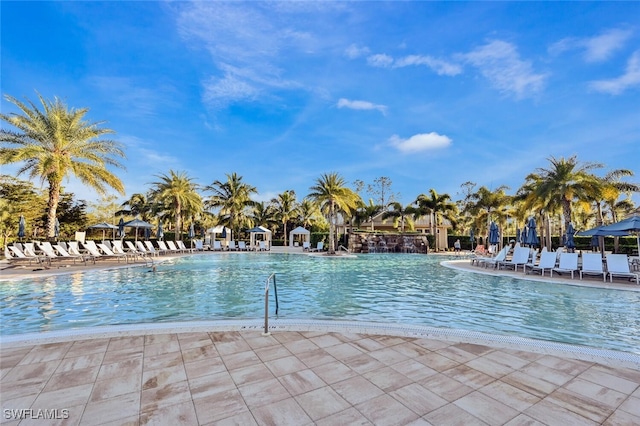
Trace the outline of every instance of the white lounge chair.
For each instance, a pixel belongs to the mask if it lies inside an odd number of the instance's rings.
[[[310,242],[304,241],[302,247],[304,252],[305,251],[309,251],[310,249]]]
[[[166,241],[166,243],[170,250],[175,253],[181,253],[182,251],[176,245],[174,241]]]
[[[146,240],[144,242],[145,248],[146,248],[148,253],[155,256],[159,256],[160,255],[160,251],[156,249],[153,245],[151,241]]]
[[[228,247],[229,251],[233,251],[237,250],[237,246],[235,241],[234,240],[230,240],[229,245]]]
[[[145,252],[141,252],[132,241],[125,241],[125,245],[127,246],[126,254],[127,253],[132,256],[137,257],[144,258],[147,256]]]
[[[164,241],[158,240],[157,243],[159,248],[161,252],[168,253],[178,253],[178,250],[173,250],[168,247]]]
[[[508,251],[508,247],[503,247],[498,253],[495,257],[483,259],[478,261],[478,265],[487,268],[488,268],[490,264],[493,268],[496,268],[499,262],[503,262],[506,258],[507,253]]]
[[[522,266],[524,273],[525,265],[529,263],[530,253],[530,249],[525,247],[516,246],[512,257],[509,261],[506,260],[497,262],[497,268],[500,269],[504,266],[505,267],[513,267],[516,273],[518,269],[518,266]]]
[[[46,256],[30,255],[25,254],[19,247],[14,245],[15,246],[9,246],[9,252],[5,251],[5,256],[11,263],[15,262],[28,261],[30,266],[32,260],[39,264],[48,259]]]
[[[267,251],[267,247],[265,241],[259,241],[258,244],[258,250],[261,251]]]
[[[68,252],[72,255],[81,255],[83,254],[78,241],[69,241],[67,245],[69,246],[67,248]]]
[[[213,242],[213,250],[216,251],[222,251],[221,241],[217,240]]]
[[[621,277],[635,278],[636,284],[640,284],[640,273],[631,272],[627,255],[623,254],[606,254],[607,267],[607,271],[610,278],[611,283],[614,275]]]
[[[551,271],[556,266],[557,256],[556,252],[545,252],[547,251],[541,253],[540,262],[536,265],[531,264],[525,265],[525,273],[527,273],[526,269],[528,266],[531,270],[531,272],[536,271],[540,271],[542,276],[544,276],[545,270]]]
[[[197,251],[204,251],[204,245],[203,240],[199,239],[195,240],[194,239],[195,249]]]
[[[310,249],[310,251],[314,252],[318,252],[323,251],[323,247],[324,243],[323,241],[319,241],[315,249]]]
[[[78,260],[82,261],[86,266],[86,260],[92,260],[95,264],[95,260],[92,256],[79,254],[79,255],[74,254],[70,254],[62,245],[58,244],[57,245],[53,245],[53,247],[61,258],[68,260],[73,260],[74,264]]]
[[[246,243],[243,241],[239,241],[238,244],[238,251],[247,251]]]
[[[572,280],[574,277],[574,273],[579,270],[578,265],[578,253],[568,253],[564,252],[560,254],[559,266],[551,269],[550,276],[552,277],[554,271],[560,273],[571,273]]]
[[[181,251],[186,252],[192,253],[194,250],[186,247],[183,241],[179,240],[180,241],[176,241],[176,243]]]
[[[42,251],[47,258],[50,264],[53,260],[57,261],[61,261],[61,257],[56,253],[52,246],[50,242],[40,242],[38,244],[40,251]]]
[[[120,240],[114,240],[112,243],[112,250],[115,254],[124,255],[129,255],[125,251],[122,245],[122,241]],[[135,259],[135,253],[128,257]]]
[[[603,281],[606,281],[606,273],[603,267],[603,260],[601,254],[597,253],[583,253],[582,256],[582,266],[580,269],[580,279],[582,280],[584,274],[589,275],[603,275]]]
[[[124,259],[126,264],[127,262],[128,264],[128,256],[125,252],[125,254],[119,254],[112,251],[107,245],[103,243],[100,243],[96,245],[102,253],[101,253],[103,257],[116,258],[120,261],[120,259]]]

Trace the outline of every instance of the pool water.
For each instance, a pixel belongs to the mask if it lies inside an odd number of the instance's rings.
[[[258,319],[264,316],[264,288],[266,277],[276,272],[280,319],[332,319],[410,324],[460,329],[554,341],[636,353],[640,353],[640,293],[607,289],[587,288],[484,275],[450,269],[439,265],[443,257],[406,254],[370,254],[351,259],[322,258],[290,254],[241,253],[196,254],[158,265],[156,273],[142,267],[72,274],[33,280],[0,282],[0,334],[8,335],[108,325],[225,319]],[[274,316],[273,291],[270,314]]]

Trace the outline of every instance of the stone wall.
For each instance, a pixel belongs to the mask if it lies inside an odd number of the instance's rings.
[[[353,253],[428,253],[428,242],[425,235],[417,235],[395,234],[387,233],[386,234],[357,232],[349,235],[349,250]]]

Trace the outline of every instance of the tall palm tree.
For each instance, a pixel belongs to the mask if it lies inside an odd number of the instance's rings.
[[[384,209],[381,205],[374,204],[373,199],[369,199],[369,204],[361,204],[356,212],[355,217],[355,221],[358,227],[359,227],[362,222],[370,221],[371,231],[374,232],[374,223],[373,218]]]
[[[412,218],[419,214],[420,209],[412,205],[405,206],[404,208],[400,202],[393,202],[388,205],[392,208],[386,211],[382,214],[382,219],[383,221],[389,218],[394,218],[394,228],[400,228],[401,233],[405,233],[405,225],[408,225],[410,230],[414,230],[414,223]]]
[[[298,215],[299,206],[296,200],[296,195],[294,190],[287,190],[275,197],[271,201],[276,218],[283,224],[284,242],[284,246],[287,246],[287,223]]]
[[[242,224],[246,219],[246,208],[254,206],[255,202],[251,198],[251,194],[257,194],[256,188],[242,181],[242,177],[234,173],[227,175],[227,182],[216,180],[210,185],[205,187],[205,191],[211,192],[213,195],[205,201],[206,208],[215,208],[219,209],[219,218],[221,223],[232,229],[235,235],[238,235]]]
[[[48,183],[47,238],[53,238],[57,211],[63,180],[71,174],[101,195],[105,195],[109,187],[124,195],[124,185],[116,175],[109,171],[108,167],[123,167],[117,159],[126,157],[120,144],[114,141],[100,138],[105,135],[116,133],[113,130],[99,127],[102,122],[90,122],[83,120],[89,108],[69,109],[59,98],[49,101],[38,95],[43,110],[30,101],[25,104],[10,96],[4,96],[7,100],[17,106],[23,113],[0,114],[0,118],[16,128],[17,132],[4,129],[0,129],[0,164],[23,163],[17,175],[27,172],[31,179],[37,178]]]
[[[251,213],[246,217],[247,221],[243,222],[246,227],[263,226],[273,231],[277,226],[278,222],[276,216],[273,205],[263,201],[261,202],[256,202],[250,209]]]
[[[125,215],[140,216],[142,220],[148,221],[153,215],[154,211],[154,206],[150,201],[145,194],[139,193],[135,193],[127,200],[121,204],[121,207],[126,207],[114,213],[117,215]]]
[[[170,170],[168,174],[156,175],[160,180],[152,183],[153,187],[150,194],[150,198],[159,203],[169,207],[170,211],[170,215],[173,215],[175,222],[175,228],[176,240],[181,240],[182,236],[182,220],[183,216],[190,217],[198,213],[202,210],[203,203],[200,194],[197,192],[198,186],[185,172],[177,172]]]
[[[589,171],[603,166],[598,163],[588,163],[580,164],[575,155],[567,159],[551,157],[547,160],[551,163],[549,168],[538,168],[532,179],[536,181],[534,192],[536,197],[544,199],[554,203],[558,203],[562,208],[564,223],[564,229],[567,229],[572,219],[572,206],[574,202],[589,200],[589,194],[597,193],[597,188],[599,184],[598,178]]]
[[[299,212],[298,219],[302,226],[306,228],[310,228],[317,223],[320,218],[321,214],[317,204],[311,200],[305,197],[299,205],[298,214]]]
[[[345,179],[336,173],[326,173],[316,180],[316,184],[310,188],[309,197],[314,200],[319,204],[321,211],[329,217],[329,254],[335,254],[335,227],[336,215],[338,210],[354,210],[361,201],[360,196],[352,190],[345,186]]]
[[[435,249],[438,250],[438,239],[436,233],[437,226],[441,223],[443,218],[447,219],[455,226],[456,222],[457,206],[454,202],[452,202],[449,194],[438,194],[435,189],[429,189],[429,195],[421,194],[417,197],[415,202],[419,208],[416,212],[416,217],[423,216],[427,214],[431,216],[430,224],[431,228],[431,232],[435,239]]]

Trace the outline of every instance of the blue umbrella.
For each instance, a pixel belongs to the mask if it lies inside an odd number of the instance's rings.
[[[226,231],[226,227],[223,226],[221,236],[222,239],[226,239],[227,235]]]
[[[635,214],[630,217],[614,224],[602,227],[602,231],[610,232],[608,235],[616,235],[610,233],[622,232],[626,232],[628,234],[636,234],[637,240],[638,250],[640,254],[640,215]]]
[[[499,240],[499,233],[498,228],[495,222],[492,221],[490,225],[488,240],[489,240],[489,244],[494,245],[498,244]]]
[[[525,244],[529,245],[530,246],[535,246],[539,244],[539,241],[536,230],[536,224],[535,219],[531,216],[527,225],[527,234],[525,237]]]
[[[575,245],[574,238],[575,231],[572,223],[570,223],[567,229],[565,234],[566,238],[565,246],[569,249],[575,249]]]
[[[125,235],[124,228],[124,222],[123,218],[121,218],[118,225],[118,237],[122,239]]]
[[[19,221],[18,237],[22,240],[25,236],[25,229],[26,223],[25,219],[23,215],[21,215]]]
[[[188,238],[193,239],[195,236],[195,231],[193,222],[190,226],[188,234]]]
[[[60,229],[60,224],[58,218],[56,218],[54,225],[54,237],[57,239],[59,237]]]
[[[159,240],[163,240],[164,236],[162,223],[159,219],[158,223],[157,232],[157,239]]]

